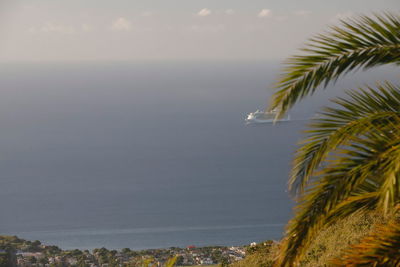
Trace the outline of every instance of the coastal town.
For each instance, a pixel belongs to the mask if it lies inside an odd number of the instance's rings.
[[[235,247],[227,247],[217,246],[203,247],[189,246],[185,248],[174,247],[163,249],[151,249],[136,251],[126,248],[119,250],[109,250],[105,248],[95,249],[91,251],[87,250],[63,250],[56,246],[45,245],[38,241],[30,241],[19,238],[15,236],[0,236],[0,267],[64,267],[68,266],[79,267],[122,267],[163,266],[169,261],[174,260],[176,266],[209,266],[216,265],[225,266],[233,262],[241,260],[246,256],[246,253],[251,246]]]

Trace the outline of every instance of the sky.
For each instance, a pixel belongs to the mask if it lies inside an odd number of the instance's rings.
[[[328,25],[337,24],[339,20],[353,15],[385,11],[398,12],[400,8],[399,0],[250,0],[61,0],[0,0],[0,62],[19,61],[122,61],[171,60],[280,60],[296,52],[308,38],[326,29]]]

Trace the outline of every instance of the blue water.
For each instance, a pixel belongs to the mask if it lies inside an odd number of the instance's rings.
[[[285,224],[291,215],[292,203],[285,189],[292,155],[305,123],[315,109],[326,102],[327,97],[338,93],[333,88],[295,108],[291,115],[294,121],[275,125],[244,125],[245,114],[264,107],[271,91],[266,89],[273,83],[280,66],[275,62],[149,62],[144,63],[93,63],[3,64],[0,68],[0,182],[0,234],[10,234],[29,239],[36,239],[65,248],[128,247],[136,249],[194,245],[241,245],[256,241],[281,238]],[[352,80],[346,84],[358,83]]]

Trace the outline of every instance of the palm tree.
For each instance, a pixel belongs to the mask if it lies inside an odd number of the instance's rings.
[[[289,189],[296,195],[298,203],[295,217],[288,223],[286,236],[283,240],[277,266],[294,266],[298,265],[308,246],[320,229],[358,211],[377,210],[388,216],[400,201],[400,88],[387,82],[373,88],[369,87],[347,92],[347,97],[333,100],[335,107],[325,108],[318,119],[314,119],[307,132],[307,136],[296,153],[289,183]],[[297,102],[352,70],[369,68],[386,64],[400,64],[400,17],[392,14],[376,15],[372,18],[365,16],[342,22],[342,27],[332,27],[330,32],[313,38],[304,50],[305,55],[295,56],[289,59],[281,79],[277,86],[278,90],[273,97],[270,108],[278,110],[278,118],[282,116]]]

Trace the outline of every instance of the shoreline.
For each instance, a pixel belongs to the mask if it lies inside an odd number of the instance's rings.
[[[16,235],[21,238],[28,240],[40,240],[43,244],[55,245],[64,250],[72,250],[76,249],[85,250],[92,250],[96,248],[103,247],[116,250],[128,247],[133,250],[164,249],[171,247],[186,247],[190,245],[195,245],[196,247],[219,246],[246,246],[253,242],[261,242],[265,240],[273,239],[277,240],[281,238],[281,230],[285,224],[247,224],[245,225],[217,226],[170,227],[144,228],[110,229],[97,229],[83,228],[61,230],[4,232],[1,235]]]
[[[134,250],[127,248],[116,250],[110,250],[104,247],[91,250],[81,250],[79,249],[65,250],[53,245],[44,245],[38,240],[32,241],[19,238],[16,236],[0,236],[0,257],[9,262],[10,266],[23,266],[34,263],[51,264],[63,263],[68,265],[74,265],[83,262],[93,264],[88,266],[101,266],[102,264],[117,263],[121,266],[127,266],[133,263],[139,263],[148,260],[158,264],[162,264],[175,257],[179,265],[188,266],[204,265],[204,266],[222,263],[230,263],[244,259],[250,246],[211,246],[197,247],[193,245],[184,248],[174,247],[155,249]]]

